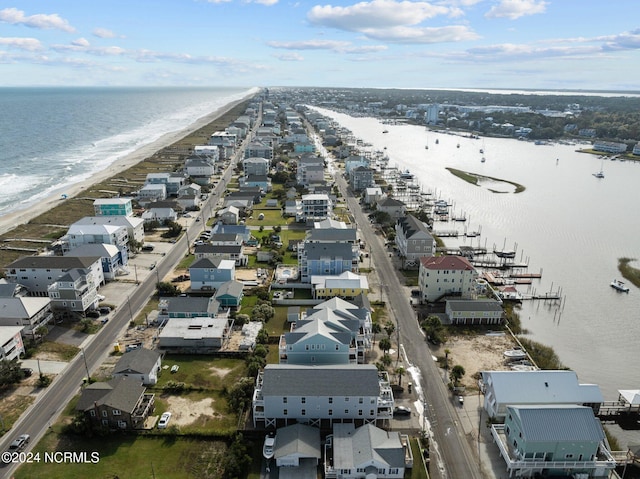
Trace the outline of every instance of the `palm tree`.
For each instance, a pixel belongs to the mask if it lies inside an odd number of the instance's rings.
[[[389,339],[395,330],[395,326],[394,323],[389,320],[388,319],[385,323],[384,329],[387,334],[388,338],[389,336]]]
[[[401,386],[402,377],[406,372],[406,371],[403,367],[399,367],[395,369],[395,372],[398,377],[398,385]]]
[[[455,386],[457,387],[459,382],[466,372],[463,366],[459,365],[455,365],[452,369],[450,375],[454,385]]]
[[[452,352],[448,349],[446,349],[444,350],[445,356],[445,370],[449,369],[448,368],[448,360],[449,354]]]
[[[381,326],[380,326],[379,322],[375,321],[372,323],[373,343],[375,346],[375,335],[381,332],[382,330]]]
[[[379,348],[386,354],[391,348],[391,342],[389,338],[382,338],[379,342]]]

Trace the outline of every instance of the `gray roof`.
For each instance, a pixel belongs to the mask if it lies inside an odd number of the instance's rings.
[[[193,269],[205,268],[206,269],[214,268],[218,268],[223,260],[222,258],[201,258],[193,263],[189,268],[190,270]],[[195,253],[202,252],[204,246],[212,246],[210,245],[201,245],[195,248]]]
[[[213,297],[218,298],[224,295],[229,295],[236,298],[240,297],[243,293],[244,284],[238,281],[232,280],[221,284]]]
[[[58,269],[89,268],[98,261],[101,261],[100,256],[94,256],[85,257],[69,256],[33,256],[21,258],[7,265],[7,268],[25,268],[48,269]]]
[[[113,373],[116,374],[147,374],[151,372],[160,358],[159,352],[141,348],[126,353],[119,359],[114,368]]]
[[[312,242],[315,241],[348,241],[355,242],[357,238],[357,230],[354,228],[315,228],[309,231],[307,240]]]
[[[355,430],[354,423],[337,423],[333,425],[334,432],[333,455],[333,466],[337,469],[353,469],[357,467],[374,463],[383,464],[391,468],[404,468],[404,450],[398,432],[385,431],[369,423]]]
[[[534,405],[530,406],[508,406],[507,411],[517,417],[522,429],[523,438],[527,443],[552,441],[557,442],[590,441],[598,443],[604,439],[604,433],[601,425],[595,417],[592,408],[583,406],[565,406]]]
[[[223,254],[225,253],[234,254],[238,254],[242,252],[242,245],[223,245],[216,245],[207,244],[195,246],[194,253],[219,253]]]
[[[204,313],[211,312],[217,312],[217,309],[209,309],[213,306],[211,297],[167,297],[160,299],[166,302],[167,305],[166,310],[171,313],[176,312]]]
[[[320,432],[317,428],[299,423],[277,429],[274,456],[277,459],[285,456],[294,455],[298,457],[307,457],[321,459],[321,447]]]
[[[404,233],[406,238],[409,238],[415,234],[419,232],[425,233],[429,236],[431,236],[425,224],[420,221],[412,215],[408,215],[397,220],[402,229]]]
[[[84,389],[80,398],[76,406],[76,410],[85,411],[94,407],[94,405],[102,406],[103,405],[129,413],[133,412],[138,401],[146,389],[140,381],[122,376],[111,380],[107,382],[99,382],[89,385]]]
[[[486,299],[488,300],[447,300],[447,304],[451,310],[456,311],[502,311],[503,309],[500,303],[494,300]]]
[[[378,375],[378,371],[375,365],[368,365],[357,364],[326,366],[307,366],[280,364],[267,364],[264,370],[262,394],[266,396],[347,396],[378,397],[380,390]]]
[[[354,256],[352,244],[348,243],[306,243],[304,249],[308,261],[309,260],[316,260],[327,257],[332,258],[339,258],[351,260]]]

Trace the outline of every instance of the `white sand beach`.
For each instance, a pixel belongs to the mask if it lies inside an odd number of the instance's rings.
[[[227,104],[207,115],[200,118],[184,129],[164,135],[155,141],[142,147],[111,164],[105,169],[87,179],[64,188],[64,192],[68,198],[75,197],[84,190],[97,183],[105,180],[148,158],[158,151],[172,144],[217,119],[239,103],[246,100],[254,95],[253,93],[241,99]],[[32,219],[59,205],[65,199],[61,199],[60,192],[56,193],[26,208],[0,216],[0,234],[3,234],[22,224],[26,223]]]

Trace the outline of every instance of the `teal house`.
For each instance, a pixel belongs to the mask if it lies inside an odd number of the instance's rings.
[[[228,307],[239,308],[243,297],[243,283],[235,280],[231,280],[221,284],[214,295],[214,299],[218,301],[221,307],[230,308]]]
[[[117,197],[115,198],[99,198],[94,201],[94,208],[95,216],[133,216],[132,201],[130,198],[123,198]]]
[[[606,445],[603,428],[590,407],[573,405],[528,405],[524,406],[508,406],[504,425],[496,424],[492,426],[492,434],[506,463],[509,477],[583,477],[587,478],[608,477],[615,466],[615,461]]]

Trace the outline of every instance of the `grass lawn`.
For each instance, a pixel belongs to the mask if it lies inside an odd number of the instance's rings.
[[[45,452],[50,453],[56,451],[87,452],[87,463],[44,463],[44,459],[39,463],[26,464],[18,469],[15,475],[16,479],[116,478],[123,479],[133,479],[159,477],[166,479],[205,478],[220,478],[222,473],[219,465],[227,450],[226,442],[217,440],[165,437],[126,436],[118,435],[89,438],[78,436],[59,435],[49,431],[32,452],[40,452],[42,458]],[[98,451],[97,462],[90,463],[91,454]]]
[[[7,387],[9,388],[4,388],[0,394],[0,416],[2,420],[0,432],[0,437],[12,429],[14,423],[19,419],[21,414],[35,401],[35,396],[22,395],[14,392],[15,387]],[[14,386],[19,386],[19,383]]]
[[[292,218],[282,218],[282,210],[279,208],[259,208],[258,206],[254,206],[252,214],[253,218],[246,218],[246,226],[257,226],[264,225],[265,227],[278,225],[282,226],[287,224],[288,220]],[[265,216],[261,221],[258,218],[261,213]]]
[[[244,373],[244,360],[240,359],[216,358],[200,355],[175,355],[167,354],[163,360],[164,365],[172,366],[176,365],[180,366],[178,372],[172,373],[167,369],[162,371],[155,389],[160,389],[170,381],[182,382],[195,388],[201,388],[209,390],[222,390],[223,386],[235,383]]]
[[[44,342],[37,347],[37,352],[41,352],[56,356],[60,361],[70,361],[79,353],[80,349],[74,346],[45,340]]]

